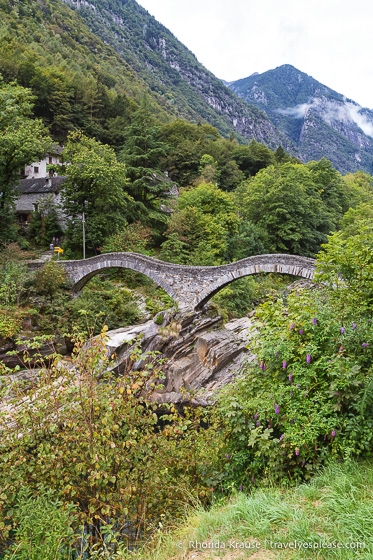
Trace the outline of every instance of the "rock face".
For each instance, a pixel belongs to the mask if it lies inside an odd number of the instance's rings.
[[[112,369],[120,375],[125,375],[130,368],[140,371],[149,357],[145,353],[156,352],[162,363],[161,369],[165,377],[161,381],[163,389],[153,393],[152,398],[160,403],[174,403],[206,406],[213,403],[218,390],[233,379],[240,371],[244,363],[255,359],[249,348],[251,335],[253,328],[251,318],[247,317],[230,321],[223,326],[221,317],[213,313],[211,307],[201,311],[181,312],[171,310],[159,313],[154,319],[141,324],[108,331],[106,344],[108,356],[115,356]],[[0,357],[8,367],[23,366],[21,355],[27,346],[20,345],[16,347],[9,345],[0,349]],[[12,375],[0,379],[0,387],[7,381],[23,381],[26,385],[31,384],[38,378],[37,360],[32,369],[25,369]],[[137,344],[141,344],[141,360],[133,361],[134,348]],[[53,345],[45,344],[39,351],[45,357],[53,351]],[[71,369],[71,362],[61,359],[60,367]],[[5,353],[10,350],[16,350],[15,354],[10,356]],[[8,388],[11,394],[12,382]]]
[[[126,64],[149,85],[151,90],[158,93],[161,104],[176,116],[195,122],[205,121],[216,127],[225,136],[235,133],[250,140],[254,139],[275,150],[280,143],[291,151],[292,145],[284,135],[278,132],[266,115],[255,106],[249,105],[237,96],[216,77],[199,63],[195,56],[162,25],[134,0],[128,0],[120,2],[113,0],[62,0],[69,6],[78,11],[88,27],[108,45],[112,46]]]
[[[187,313],[169,312],[157,315],[155,319],[134,327],[123,328],[108,332],[108,353],[117,355],[115,368],[120,374],[125,371],[135,339],[140,336],[143,352],[159,351],[166,362],[162,369],[165,376],[163,383],[164,389],[153,394],[153,398],[159,402],[187,403],[207,405],[213,402],[215,393],[223,386],[231,381],[240,370],[243,363],[255,358],[248,348],[252,326],[252,320],[246,317],[232,321],[223,326],[221,317],[211,315],[207,310]],[[139,369],[143,364],[139,362],[133,366]]]
[[[325,156],[341,173],[352,172],[361,169],[371,174],[373,167],[373,111],[362,107],[290,65],[284,65],[261,74],[256,74],[228,84],[234,92],[248,103],[265,112],[275,127],[287,137],[297,148],[299,157],[304,161],[317,160]]]

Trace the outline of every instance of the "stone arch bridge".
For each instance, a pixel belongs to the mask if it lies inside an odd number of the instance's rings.
[[[238,279],[249,275],[267,272],[293,275],[309,279],[313,279],[315,268],[315,260],[310,258],[283,254],[272,254],[253,256],[235,262],[220,266],[188,266],[169,263],[137,253],[115,252],[117,253],[109,253],[83,260],[60,261],[73,283],[73,288],[77,293],[93,277],[102,271],[109,268],[124,268],[133,270],[144,274],[165,290],[175,301],[181,309],[197,309],[201,307],[216,293],[225,286]]]

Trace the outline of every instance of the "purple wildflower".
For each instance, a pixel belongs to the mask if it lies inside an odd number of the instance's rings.
[[[280,357],[279,356],[279,352],[277,350],[276,354],[276,358]]]
[[[306,466],[305,465],[305,460],[303,460],[301,464],[302,467]]]
[[[358,327],[357,326],[356,322],[353,322],[352,327],[353,331],[354,330]]]
[[[345,328],[343,327],[342,326],[340,330],[341,334],[344,334],[345,332]]]
[[[261,425],[261,422],[259,421],[257,421],[256,424],[257,427]]]
[[[290,328],[291,331],[294,329],[295,325],[294,323],[291,323],[289,328]]]
[[[228,454],[226,454],[226,459],[229,459],[230,457],[230,455]]]
[[[258,418],[258,413],[256,413],[253,418],[254,418],[255,422]]]
[[[239,490],[242,491],[243,489],[243,485],[242,484],[239,486]]]
[[[299,329],[299,334],[302,335],[303,333],[303,329]]]
[[[368,347],[369,345],[369,343],[362,343],[362,347]]]
[[[280,442],[282,442],[284,438],[284,434],[282,434],[279,439]]]
[[[308,354],[306,356],[306,362],[309,364],[311,361],[311,356],[312,355]]]
[[[280,409],[279,405],[276,405],[275,410],[276,415],[278,415],[280,411]]]
[[[315,316],[313,319],[313,324],[316,325],[317,325],[317,319]]]
[[[282,366],[283,369],[286,369],[287,367],[287,362],[285,361],[283,361]]]
[[[336,434],[335,430],[332,430],[331,435],[333,438],[334,438]]]
[[[263,371],[266,371],[267,367],[266,364],[263,364],[263,369],[262,367]]]
[[[300,384],[297,384],[296,386],[299,390],[301,386],[300,385]]]
[[[295,451],[296,456],[299,456],[300,451],[299,448],[296,448]]]
[[[288,377],[289,381],[291,382],[293,378],[293,374],[291,372]]]

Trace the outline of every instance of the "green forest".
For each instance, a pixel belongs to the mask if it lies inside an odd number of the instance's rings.
[[[189,119],[165,91],[157,91],[89,30],[74,11],[51,0],[43,2],[0,0],[3,18],[0,27],[0,301],[0,491],[0,558],[24,560],[191,558],[186,542],[233,538],[258,542],[275,535],[278,541],[365,542],[359,558],[373,557],[372,479],[373,429],[373,177],[362,171],[341,175],[326,158],[303,163],[279,146],[274,150],[197,119]],[[145,276],[129,270],[109,270],[89,281],[77,298],[49,245],[57,238],[63,251],[57,259],[81,259],[112,252],[135,252],[180,265],[217,266],[260,254],[278,253],[316,258],[315,282],[297,285],[295,278],[265,273],[231,282],[214,296],[203,313],[226,321],[251,315],[254,325],[250,346],[253,356],[208,406],[160,403],[150,397],[164,383],[164,358],[156,351],[143,352],[140,339],[134,341],[122,374],[115,372],[116,356],[107,350],[107,331],[142,323],[145,316],[161,324],[167,313],[183,322],[172,298]],[[16,205],[23,168],[50,153],[58,145],[63,147],[61,165],[48,168],[63,178],[60,204],[48,195],[36,206],[27,225],[17,220]],[[317,558],[352,558],[350,549],[338,547]],[[308,558],[315,551],[302,549],[267,558]],[[181,325],[171,319],[164,335],[178,337]],[[43,255],[49,256],[42,267],[29,266]],[[311,513],[320,506],[320,517]]]

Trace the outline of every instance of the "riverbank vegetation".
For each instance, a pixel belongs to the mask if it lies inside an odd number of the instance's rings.
[[[15,368],[4,360],[0,364],[0,555],[7,559],[123,558],[130,552],[133,558],[142,545],[151,540],[151,553],[162,557],[163,533],[196,504],[211,510],[196,519],[220,519],[216,504],[223,503],[222,515],[239,522],[236,534],[222,533],[217,525],[202,525],[195,538],[267,538],[272,531],[281,542],[286,538],[352,539],[366,542],[371,555],[370,487],[364,495],[360,477],[372,478],[365,461],[372,458],[373,369],[373,279],[372,177],[362,171],[342,177],[326,159],[303,164],[280,148],[274,152],[255,141],[240,145],[235,138],[223,139],[213,126],[163,118],[146,96],[129,103],[102,85],[100,98],[113,111],[96,131],[101,104],[86,101],[83,109],[63,111],[63,87],[46,117],[40,106],[42,84],[65,84],[64,78],[30,65],[17,69],[20,85],[10,81],[11,70],[0,84],[0,126],[2,147],[0,161],[0,339],[3,355],[23,361]],[[116,373],[115,356],[107,355],[105,332],[151,318],[174,303],[146,277],[129,271],[109,271],[88,283],[79,298],[73,298],[65,274],[53,259],[32,273],[26,263],[47,249],[54,236],[60,238],[65,258],[83,257],[83,213],[87,256],[114,251],[135,251],[183,265],[220,265],[253,255],[276,252],[317,257],[317,284],[288,291],[286,281],[270,276],[244,278],[222,289],[213,300],[214,307],[225,319],[255,313],[252,349],[256,356],[219,395],[213,407],[187,407],[155,403],[149,396],[163,381],[161,359],[155,352],[144,356],[136,344],[123,376]],[[65,143],[61,207],[49,202],[34,209],[29,226],[17,224],[15,209],[19,167],[39,157],[60,137]],[[328,512],[326,521],[308,515],[311,503]],[[351,495],[361,504],[361,516],[351,515]],[[87,126],[78,127],[90,105],[92,114]],[[338,515],[344,516],[339,528],[328,529]],[[342,504],[336,499],[337,488],[346,493]],[[64,344],[68,358],[63,364],[59,351]],[[294,510],[296,500],[304,501],[304,510]],[[122,134],[115,133],[119,117]],[[288,534],[279,525],[287,521]],[[161,532],[159,548],[153,546]]]
[[[177,560],[197,558],[203,560],[215,558],[229,559],[260,558],[268,560],[301,560],[309,558],[348,560],[355,557],[366,559],[371,558],[373,547],[372,536],[373,472],[370,463],[333,463],[323,470],[308,483],[299,485],[294,488],[272,487],[268,489],[256,489],[248,494],[239,491],[226,503],[217,503],[208,510],[198,507],[191,510],[179,528],[166,535],[157,535],[152,545],[132,556],[139,560]]]
[[[290,537],[307,541],[317,533],[325,540],[368,542],[369,516],[362,515],[334,530],[328,530],[316,514],[305,523],[309,499],[320,504],[320,510],[336,503],[336,487],[351,489],[329,513],[329,519],[342,512],[348,519],[351,493],[364,504],[370,497],[361,491],[361,462],[372,457],[373,357],[373,334],[371,304],[372,281],[368,272],[372,266],[373,238],[370,221],[362,217],[351,235],[351,212],[346,214],[344,229],[332,236],[317,257],[318,287],[273,295],[256,309],[254,347],[258,361],[246,367],[236,381],[222,390],[214,407],[189,409],[149,402],[147,396],[162,380],[162,366],[156,355],[141,356],[135,348],[132,360],[144,364],[134,372],[129,362],[126,376],[116,376],[104,347],[105,331],[87,345],[77,335],[71,368],[62,370],[59,357],[52,354],[38,365],[31,380],[14,379],[2,386],[4,405],[1,412],[1,530],[3,549],[10,558],[18,546],[26,558],[36,541],[42,546],[44,501],[53,501],[56,537],[62,543],[57,552],[61,558],[76,557],[86,549],[93,559],[98,550],[108,558],[118,558],[175,522],[188,507],[198,504],[208,508],[214,501],[240,494],[221,511],[241,511],[236,534],[220,533],[216,525],[196,534],[196,539],[233,538],[240,540],[246,535],[261,541],[273,530],[281,543],[289,540],[280,523],[291,517]],[[38,518],[39,535],[26,524],[30,511]],[[294,513],[294,496],[304,496],[306,509]],[[254,524],[247,511],[263,511],[263,525]],[[328,475],[312,481],[322,467],[329,465]],[[289,485],[310,483],[295,490],[285,490]],[[324,484],[336,474],[333,490]],[[205,519],[220,518],[215,508]],[[283,491],[290,505],[279,504]],[[348,558],[342,550],[337,558]],[[370,557],[366,549],[362,557]]]

